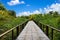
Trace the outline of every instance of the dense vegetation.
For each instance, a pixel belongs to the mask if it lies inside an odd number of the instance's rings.
[[[26,16],[16,17],[16,15],[15,11],[6,9],[3,5],[3,4],[0,3],[0,34],[10,29],[23,22],[27,20],[27,19],[31,19],[34,20],[39,23],[40,22],[44,23],[45,24],[49,25],[55,28],[60,29],[60,14],[59,13],[55,11],[56,12],[50,11],[49,13],[41,14],[33,14],[29,16]],[[59,34],[60,35],[59,32],[57,35],[55,31],[55,39],[54,40],[60,40],[60,36],[57,36]],[[56,39],[56,38],[57,38],[58,39]],[[7,38],[7,40],[8,40],[8,39]]]
[[[51,25],[49,26],[53,27],[57,29],[60,29],[60,14],[59,13],[55,11],[55,12],[52,11],[46,14],[38,14],[30,15],[30,19],[31,19],[35,20],[38,24],[41,23],[48,25]],[[59,32],[55,30],[53,34],[53,38],[54,36],[53,40],[60,40],[60,32]],[[51,28],[49,28],[49,38],[51,38]],[[45,27],[44,26],[44,28],[45,28]],[[45,31],[46,33],[46,30]]]
[[[12,10],[8,10],[3,6],[4,5],[0,3],[0,34],[12,28],[13,27],[14,27],[19,24],[27,20],[26,18],[22,17],[16,17],[16,15],[15,11]]]
[[[37,21],[38,22],[42,22],[43,23],[51,26],[59,29],[60,27],[59,28],[60,24],[60,14],[57,12],[56,11],[54,12],[51,11],[51,12],[44,14],[36,14],[30,15],[30,19],[33,19]]]

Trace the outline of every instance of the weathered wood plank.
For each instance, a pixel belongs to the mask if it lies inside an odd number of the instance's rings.
[[[26,26],[21,33],[17,38],[16,40],[50,40],[43,32],[33,21],[29,21]]]

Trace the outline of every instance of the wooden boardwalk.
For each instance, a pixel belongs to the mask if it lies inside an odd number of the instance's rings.
[[[23,30],[19,35],[16,40],[50,40],[43,32],[33,21],[29,21]]]

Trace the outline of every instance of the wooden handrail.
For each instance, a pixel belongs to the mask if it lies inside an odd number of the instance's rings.
[[[34,20],[33,20],[43,31],[43,33],[45,28],[45,32],[48,37],[49,37],[49,27],[51,31],[51,40],[53,40],[54,36],[53,38],[54,32],[54,30],[58,32],[60,32],[60,30],[53,27],[49,25],[45,24],[41,22],[37,22]]]
[[[52,29],[53,29],[60,32],[60,30],[49,25],[45,24],[44,24],[41,22],[40,22],[42,25],[45,25]]]
[[[41,24],[49,27],[50,28],[60,32],[60,30],[53,27],[49,25],[45,24],[41,22],[38,24],[42,23]],[[35,20],[34,22],[37,24],[37,22]]]
[[[17,27],[15,27],[7,31],[0,35],[0,37],[1,37],[8,33],[14,29]]]
[[[0,38],[4,36],[10,32],[12,32],[12,38],[13,36],[13,30],[16,29],[17,29],[17,36],[18,34],[19,29],[18,31],[20,25],[21,26],[22,25],[27,23],[28,21],[28,20],[20,24],[15,27],[14,27],[7,31],[0,35]],[[13,38],[11,39],[13,40]],[[24,26],[25,26],[26,25],[24,25]]]

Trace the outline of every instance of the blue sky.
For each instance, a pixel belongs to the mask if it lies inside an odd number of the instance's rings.
[[[58,11],[59,13],[60,8],[59,10],[60,6],[60,0],[8,0],[2,1],[4,0],[0,0],[8,10],[12,10],[16,11],[17,16],[23,15],[27,15],[31,14],[40,13],[52,11]]]

